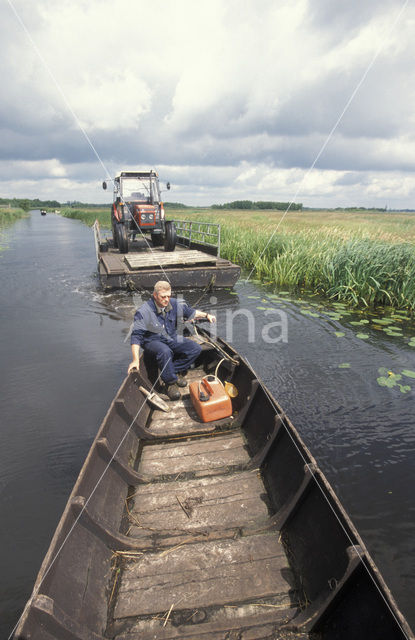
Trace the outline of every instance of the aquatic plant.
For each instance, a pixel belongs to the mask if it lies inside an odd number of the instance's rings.
[[[5,226],[15,221],[20,218],[28,216],[28,213],[21,209],[15,208],[15,209],[12,208],[8,209],[0,209],[0,227]]]
[[[415,310],[415,248],[406,240],[407,226],[401,221],[391,221],[385,213],[385,228],[392,230],[387,233],[381,227],[365,223],[361,229],[355,215],[352,225],[349,220],[347,226],[316,225],[317,214],[313,212],[312,224],[308,227],[306,217],[302,229],[295,225],[288,226],[272,236],[270,221],[272,214],[265,215],[256,213],[252,216],[245,212],[232,213],[228,218],[224,215],[208,215],[211,222],[221,222],[221,256],[239,264],[248,272],[263,281],[272,282],[275,286],[308,289],[334,300],[342,300],[357,306],[371,307],[379,305]],[[184,215],[187,219],[206,219],[207,211]],[[367,231],[370,227],[372,235]]]

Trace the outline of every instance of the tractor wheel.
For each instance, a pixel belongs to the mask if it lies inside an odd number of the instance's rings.
[[[165,232],[164,245],[165,251],[174,251],[176,244],[177,238],[176,227],[172,221],[165,221]]]
[[[116,224],[117,224],[113,219],[112,221],[112,228],[113,244],[114,248],[118,248],[118,241],[116,229]]]
[[[160,234],[151,233],[151,240],[154,247],[158,246],[162,246],[164,242],[163,234],[160,233]]]
[[[115,224],[115,236],[117,244],[118,250],[119,248],[120,253],[128,253],[129,249],[129,242],[127,230],[126,225],[123,223],[119,222]]]

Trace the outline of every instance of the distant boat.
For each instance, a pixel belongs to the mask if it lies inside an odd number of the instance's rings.
[[[45,211],[47,210],[41,209],[40,212],[42,216],[45,216],[47,212]]]

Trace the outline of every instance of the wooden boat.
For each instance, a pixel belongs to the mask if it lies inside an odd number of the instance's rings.
[[[198,640],[229,639],[399,640],[415,638],[345,510],[293,425],[247,363],[226,342],[219,340],[220,347],[233,361],[222,361],[213,347],[205,343],[197,367],[188,374],[194,380],[218,368],[219,378],[232,382],[240,392],[232,401],[233,416],[210,423],[199,422],[186,389],[168,413],[152,408],[139,386],[151,390],[156,373],[143,362],[140,374],[133,372],[123,383],[101,425],[74,488],[40,570],[33,592],[13,636],[22,640],[185,639]]]

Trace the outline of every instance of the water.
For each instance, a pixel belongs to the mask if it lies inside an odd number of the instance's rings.
[[[1,240],[8,247],[0,253],[1,290],[0,295],[0,358],[2,374],[0,385],[0,519],[1,525],[0,636],[8,637],[31,591],[38,569],[96,431],[124,375],[131,356],[126,338],[133,313],[133,295],[126,292],[102,294],[96,280],[92,231],[77,221],[33,212],[28,219],[21,220],[3,232]],[[314,298],[290,299],[285,294],[276,299],[267,288],[251,283],[238,283],[234,293],[216,293],[216,301],[205,295],[198,306],[218,314],[218,333],[228,338],[248,360],[287,412],[331,482],[363,538],[411,626],[415,627],[415,614],[411,605],[415,582],[414,466],[412,462],[415,445],[414,420],[415,380],[400,373],[415,370],[415,349],[409,345],[415,329],[412,323],[394,319],[404,336],[388,337],[372,316],[345,314],[342,308],[331,308]],[[268,344],[260,337],[265,325],[280,319],[277,312],[286,314],[287,343]],[[380,368],[403,377],[391,388],[379,386]],[[201,291],[185,294],[189,302],[195,303]],[[249,342],[247,315],[256,341]],[[242,309],[246,311],[231,322],[230,314]],[[269,332],[274,338],[280,334],[277,327]],[[398,385],[413,387],[404,394]],[[370,322],[359,326],[350,323],[362,320]],[[326,314],[337,310],[342,317]],[[356,337],[363,332],[367,339]]]

